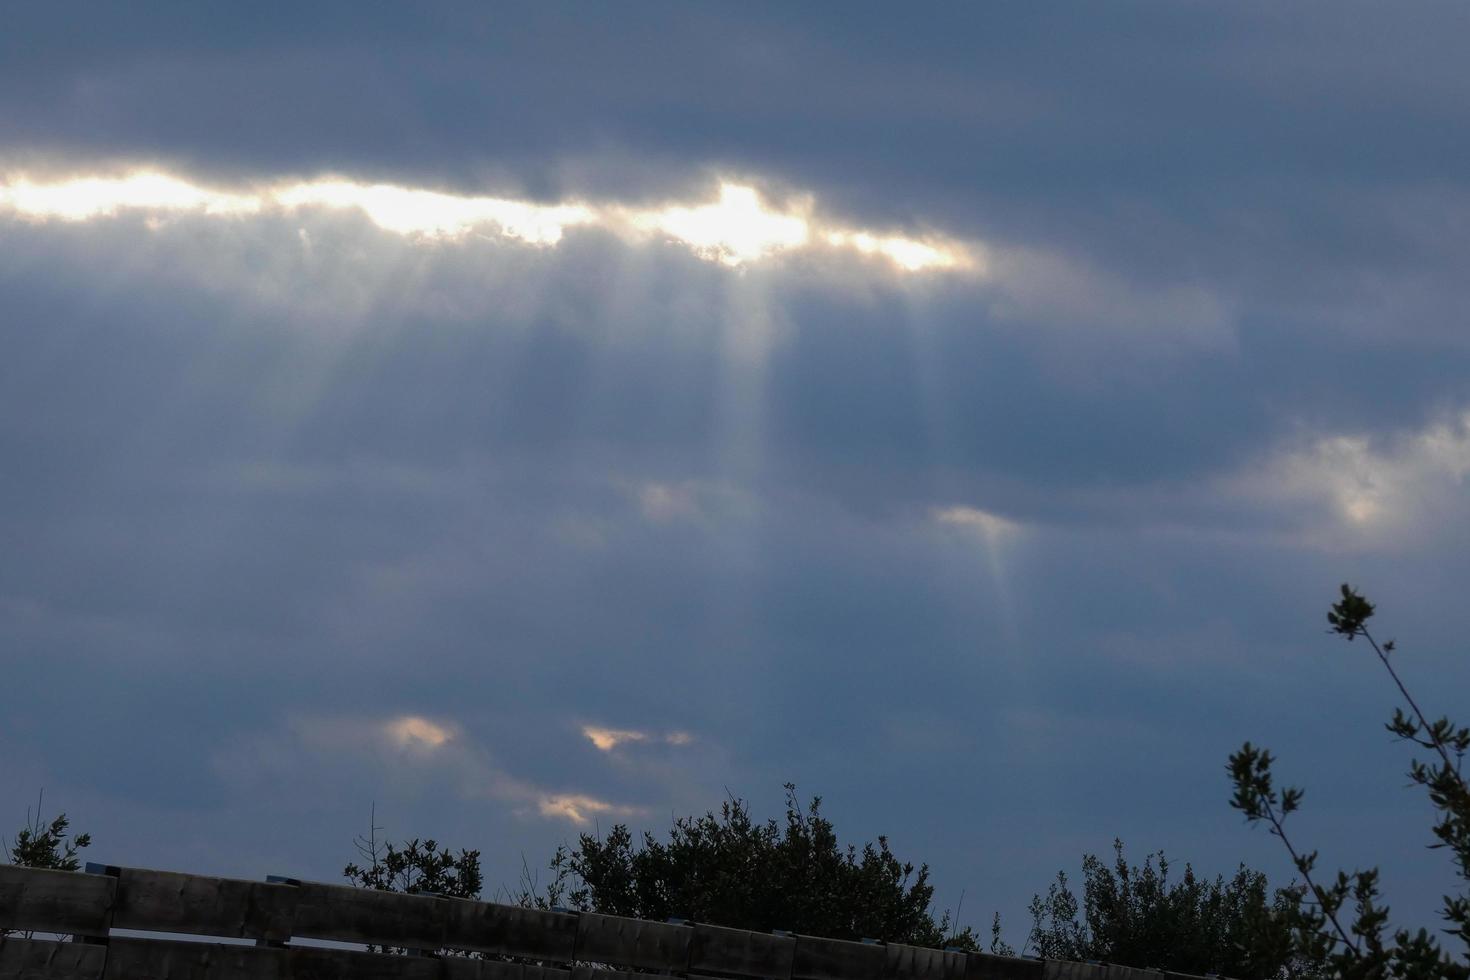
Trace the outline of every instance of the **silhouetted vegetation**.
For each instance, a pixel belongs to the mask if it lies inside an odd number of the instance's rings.
[[[1301,850],[1287,834],[1286,821],[1301,805],[1303,790],[1295,787],[1276,787],[1272,770],[1274,756],[1248,742],[1229,758],[1228,768],[1234,787],[1233,807],[1241,811],[1250,823],[1263,823],[1284,845],[1303,881],[1289,890],[1288,923],[1300,959],[1323,964],[1327,975],[1355,980],[1398,978],[1405,980],[1461,980],[1470,977],[1470,897],[1466,891],[1444,897],[1442,913],[1450,928],[1445,929],[1468,947],[1459,959],[1441,948],[1439,941],[1426,930],[1396,930],[1390,943],[1385,937],[1390,907],[1380,902],[1377,869],[1335,873],[1328,881],[1316,872],[1317,852]],[[1407,689],[1390,659],[1396,648],[1391,640],[1380,645],[1366,626],[1375,611],[1373,604],[1346,584],[1326,616],[1333,632],[1351,641],[1362,637],[1378,657],[1410,709],[1397,708],[1386,727],[1394,735],[1432,753],[1429,763],[1412,759],[1408,774],[1413,783],[1424,788],[1438,816],[1432,831],[1438,842],[1430,846],[1449,850],[1461,880],[1470,883],[1470,795],[1461,772],[1461,761],[1470,744],[1470,729],[1456,726],[1443,716],[1431,722]]]
[[[1273,891],[1262,873],[1240,865],[1233,877],[1199,878],[1187,864],[1178,880],[1162,852],[1130,865],[1119,840],[1110,864],[1093,855],[1084,856],[1082,899],[1071,892],[1065,872],[1030,904],[1032,924],[1024,951],[1048,959],[1090,961],[1254,980],[1337,977],[1346,980],[1470,980],[1470,889],[1444,897],[1442,916],[1466,950],[1457,958],[1426,930],[1388,932],[1389,908],[1380,901],[1377,868],[1321,877],[1315,851],[1301,851],[1286,833],[1287,818],[1302,805],[1302,789],[1275,786],[1271,753],[1247,743],[1228,760],[1235,808],[1283,842],[1301,879]],[[558,849],[551,862],[552,881],[541,891],[527,872],[512,900],[541,907],[558,906],[656,920],[677,918],[761,931],[788,930],[812,935],[976,949],[971,929],[956,930],[949,915],[934,916],[929,868],[898,860],[883,837],[861,846],[841,844],[817,797],[805,807],[788,784],[784,820],[755,821],[744,801],[732,798],[718,812],[676,820],[664,840],[616,824],[606,836],[585,835]],[[1379,658],[1405,702],[1385,726],[1391,734],[1430,753],[1428,761],[1411,760],[1410,782],[1423,788],[1436,812],[1432,847],[1448,850],[1462,882],[1470,886],[1470,792],[1460,770],[1470,745],[1470,729],[1426,716],[1394,668],[1394,642],[1378,643],[1367,627],[1375,607],[1346,584],[1327,615],[1331,631],[1351,641],[1362,638]],[[375,829],[357,843],[368,863],[344,869],[355,884],[387,890],[478,897],[481,885],[478,851],[450,852],[431,840],[379,845]],[[86,835],[65,846],[65,815],[44,830],[39,822],[18,840],[24,847],[75,867],[75,847],[86,847]],[[990,951],[1009,954],[996,917],[991,929]]]
[[[482,886],[479,850],[460,850],[457,854],[448,848],[442,848],[436,840],[412,838],[397,845],[379,840],[374,807],[371,813],[368,833],[353,840],[363,863],[349,863],[342,873],[355,885],[365,888],[407,894],[434,894],[466,899],[479,899]],[[392,953],[408,952],[402,948],[368,945],[370,951]]]
[[[559,849],[551,865],[556,875],[553,886],[573,908],[660,920],[674,917],[760,931],[779,929],[835,938],[867,938],[929,946],[976,947],[969,929],[954,934],[948,913],[936,919],[931,910],[933,892],[928,867],[898,860],[884,837],[861,846],[841,844],[831,822],[821,814],[819,797],[803,807],[793,785],[787,784],[785,821],[756,822],[742,800],[728,800],[718,813],[676,820],[665,842],[646,832],[637,842],[627,826],[618,824],[604,837],[582,834],[574,846]]]
[[[1106,962],[1137,967],[1154,967],[1199,975],[1216,973],[1241,980],[1259,980],[1287,976],[1314,976],[1315,971],[1296,954],[1289,922],[1293,895],[1284,888],[1271,893],[1264,874],[1241,865],[1232,878],[1198,878],[1187,863],[1179,880],[1170,881],[1171,866],[1162,852],[1146,857],[1143,865],[1129,865],[1121,841],[1115,841],[1112,866],[1091,854],[1083,860],[1083,895],[1080,903],[1061,871],[1045,896],[1035,895],[1029,909],[1033,922],[1025,951],[1047,959]]]
[[[352,883],[361,887],[407,894],[429,893],[458,898],[476,899],[480,896],[482,885],[479,850],[460,850],[457,854],[432,839],[410,839],[398,845],[378,840],[374,809],[368,834],[354,839],[363,864],[349,863],[342,872]]]
[[[27,809],[25,823],[13,839],[4,841],[4,862],[20,866],[74,872],[81,868],[79,852],[91,844],[90,834],[71,835],[69,818],[63,811],[48,821],[42,816],[44,793],[40,793],[34,811]],[[0,937],[11,934],[11,930],[0,929]],[[30,933],[22,933],[28,939]]]
[[[70,835],[69,820],[64,811],[48,821],[42,817],[43,793],[38,796],[36,810],[27,809],[25,825],[16,833],[15,839],[4,841],[6,863],[22,866],[76,872],[80,867],[79,851],[89,846],[91,842],[90,834]]]

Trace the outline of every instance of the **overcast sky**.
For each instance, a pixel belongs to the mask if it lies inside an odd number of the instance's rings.
[[[1113,840],[1227,874],[1242,860],[1287,881],[1280,845],[1229,809],[1225,758],[1247,738],[1276,750],[1281,777],[1308,787],[1296,834],[1329,868],[1379,865],[1399,922],[1429,926],[1453,876],[1382,723],[1397,702],[1370,650],[1325,635],[1325,610],[1342,580],[1364,588],[1427,711],[1461,713],[1470,681],[1459,620],[1470,563],[1469,94],[1463,4],[759,5],[8,5],[0,34],[0,815],[16,828],[38,792],[94,835],[93,860],[241,876],[338,877],[374,803],[384,832],[482,849],[491,894],[567,840],[621,821],[657,831],[736,794],[772,816],[792,780],[855,842],[886,833],[900,856],[932,864],[939,906],[982,928],[997,909],[1018,946],[1030,895]]]

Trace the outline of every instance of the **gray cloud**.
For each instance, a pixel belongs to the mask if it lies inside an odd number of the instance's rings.
[[[1312,834],[1328,864],[1387,864],[1389,894],[1405,921],[1427,922],[1445,871],[1422,844],[1417,804],[1390,792],[1366,811],[1348,795],[1366,779],[1396,787],[1405,759],[1374,728],[1391,703],[1371,664],[1319,634],[1321,607],[1344,578],[1378,598],[1424,691],[1465,684],[1451,610],[1465,566],[1464,149],[1459,10],[1237,6],[1216,11],[1137,4],[1097,11],[954,9],[898,23],[884,9],[662,8],[635,19],[596,7],[406,15],[396,12],[17,10],[0,44],[0,170],[75,174],[137,161],[227,185],[331,173],[459,193],[648,204],[708,200],[720,176],[750,179],[779,207],[811,194],[819,221],[983,245],[990,276],[900,276],[883,261],[813,251],[728,267],[671,242],[582,227],[545,249],[492,235],[440,242],[388,234],[352,212],[271,212],[245,220],[132,213],[75,225],[0,218],[0,647],[7,651],[0,775],[17,815],[37,785],[96,835],[101,859],[242,874],[336,875],[374,799],[388,831],[486,848],[491,881],[511,882],[573,829],[539,804],[556,797],[604,826],[624,814],[644,826],[719,804],[727,787],[772,812],[786,778],[825,796],[839,827],[935,863],[943,901],[1009,916],[1060,866],[1120,836],[1223,871],[1243,857],[1285,878],[1285,862],[1227,810],[1219,764],[1243,738],[1269,743],[1311,792]],[[384,743],[381,725],[411,716],[455,732],[451,752]],[[584,728],[692,735],[599,752]]]

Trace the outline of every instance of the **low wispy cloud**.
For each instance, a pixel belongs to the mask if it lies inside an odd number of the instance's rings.
[[[979,533],[988,538],[996,538],[1014,533],[1020,529],[1018,524],[996,514],[974,507],[962,505],[954,505],[945,507],[937,507],[931,510],[931,518],[942,525]]]
[[[635,743],[659,743],[675,746],[689,745],[694,739],[690,733],[679,731],[656,733],[632,729],[618,729],[589,725],[582,727],[582,733],[599,751],[610,752],[624,745]]]
[[[507,771],[488,748],[471,740],[457,724],[411,713],[378,719],[350,716],[305,716],[289,719],[275,730],[241,737],[215,756],[214,768],[233,783],[311,783],[325,769],[336,771],[381,772],[411,793],[445,791],[464,800],[488,800],[509,805],[510,811],[524,818],[563,820],[581,828],[599,816],[631,817],[647,812],[647,807],[604,799],[580,790],[555,788]],[[676,732],[668,741],[688,737]]]
[[[1376,438],[1365,434],[1341,433],[1316,438],[1305,446],[1280,452],[1256,470],[1237,481],[1238,489],[1272,506],[1306,503],[1329,528],[1349,533],[1349,538],[1333,537],[1339,543],[1405,541],[1404,534],[1442,525],[1451,512],[1464,509],[1464,484],[1470,473],[1470,410],[1437,419],[1420,429]]]
[[[385,723],[384,728],[391,739],[402,748],[419,747],[434,749],[442,747],[454,738],[454,731],[450,728],[419,716],[404,716]]]
[[[643,519],[652,524],[671,524],[681,522],[702,522],[710,524],[726,520],[744,520],[751,517],[757,505],[751,493],[727,481],[700,479],[676,480],[619,481],[619,487],[634,500]]]
[[[544,817],[564,819],[578,826],[589,826],[597,816],[635,817],[647,811],[642,808],[615,804],[583,794],[559,794],[541,797],[536,804],[537,812]]]

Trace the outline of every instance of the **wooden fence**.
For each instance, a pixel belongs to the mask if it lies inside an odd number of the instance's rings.
[[[647,921],[585,912],[551,911],[434,896],[407,895],[288,879],[249,881],[141,869],[89,866],[101,873],[64,872],[0,865],[0,929],[17,932],[0,940],[0,980],[648,980],[649,973],[743,980],[1165,980],[1185,975],[1104,965],[1070,963],[872,942],[853,942],[780,933],[766,934],[696,923]],[[418,955],[397,955],[292,943],[302,939],[402,948]],[[230,939],[231,943],[119,935],[114,929]],[[455,953],[488,953],[480,959]]]

